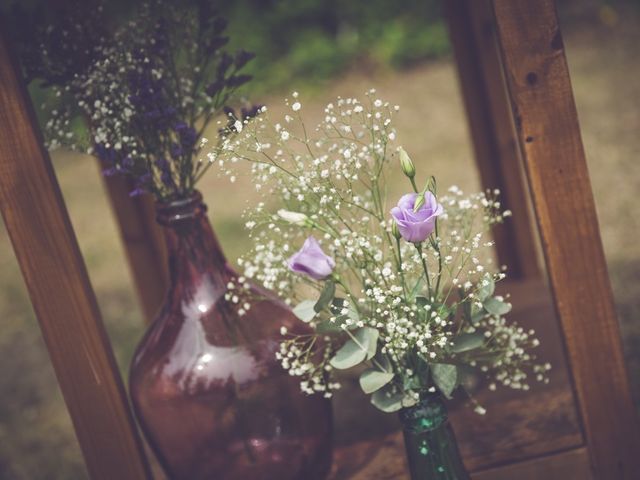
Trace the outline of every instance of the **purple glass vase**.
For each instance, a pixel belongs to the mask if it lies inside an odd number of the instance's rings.
[[[249,288],[253,300],[250,309],[243,313],[243,299],[228,299],[228,285],[239,277],[227,263],[206,216],[206,207],[199,192],[187,199],[157,205],[158,221],[164,226],[169,257],[171,285],[162,309],[138,346],[130,369],[130,392],[135,413],[148,442],[171,479],[254,480],[322,479],[327,476],[331,463],[332,422],[330,402],[319,396],[308,396],[301,392],[298,380],[283,370],[275,357],[279,344],[282,326],[293,332],[305,333],[308,327],[297,319],[286,306],[271,294],[255,287]]]

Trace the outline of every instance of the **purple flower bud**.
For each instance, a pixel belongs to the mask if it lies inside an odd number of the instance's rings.
[[[177,159],[183,154],[183,150],[181,146],[180,145],[176,143],[172,143],[170,147],[170,154],[173,159]]]
[[[135,163],[132,157],[128,155],[123,159],[122,164],[122,166],[126,169],[132,169],[135,164]]]
[[[235,88],[241,86],[246,83],[250,81],[253,77],[250,75],[236,75],[229,77],[226,82],[226,85],[231,88]]]
[[[248,52],[244,50],[239,50],[241,51],[238,51],[235,57],[234,62],[237,69],[241,69],[242,68],[251,60],[255,57],[255,54],[251,52]]]
[[[396,222],[398,230],[403,238],[407,241],[414,243],[419,243],[427,239],[434,230],[435,226],[436,217],[442,214],[443,210],[442,205],[438,203],[434,195],[430,191],[424,194],[424,203],[414,212],[414,207],[418,194],[414,193],[407,194],[401,197],[396,207],[391,210],[391,214]]]
[[[137,187],[129,193],[130,198],[131,197],[135,197],[143,194],[147,192],[141,187],[139,186]]]
[[[118,174],[119,172],[118,168],[114,166],[103,170],[102,172],[105,177],[111,177]]]
[[[334,259],[323,252],[318,242],[313,236],[309,236],[304,243],[302,247],[299,251],[289,258],[287,262],[289,267],[293,272],[305,274],[316,280],[322,280],[328,277],[332,272],[335,267],[335,263]]]

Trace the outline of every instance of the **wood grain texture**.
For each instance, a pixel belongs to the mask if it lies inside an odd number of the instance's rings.
[[[48,154],[43,148],[28,98],[17,71],[13,66],[6,43],[0,37],[0,208],[25,280],[63,394],[90,474],[93,479],[149,479],[149,472],[135,425],[89,280]]]
[[[458,70],[458,76],[470,131],[482,184],[485,189],[500,189],[502,206],[513,211],[513,217],[493,230],[499,263],[509,266],[509,277],[515,279],[534,278],[540,275],[538,260],[538,248],[531,209],[507,93],[495,36],[495,24],[490,0],[448,0],[444,5]]]
[[[168,273],[165,242],[161,228],[155,220],[155,210],[153,199],[150,195],[137,196],[132,198],[128,195],[134,188],[132,181],[124,176],[119,175],[104,178],[113,213],[116,219],[122,241],[146,321],[150,323],[155,317],[164,299],[168,286]]]
[[[574,449],[557,453],[527,461],[492,469],[472,473],[473,480],[556,480],[593,480],[590,470],[588,453],[586,447],[581,447]]]
[[[640,431],[636,412],[631,399],[612,294],[605,261],[566,60],[554,2],[550,0],[493,0],[507,83],[512,101],[519,142],[528,176],[551,284],[567,350],[595,479],[636,479],[640,470]]]
[[[488,412],[481,417],[470,408],[465,395],[459,395],[449,404],[450,416],[466,467],[473,472],[492,469],[581,447],[584,443],[565,359],[558,325],[550,292],[545,284],[539,280],[522,282],[501,282],[498,294],[510,293],[514,308],[509,318],[526,329],[534,328],[541,344],[535,352],[541,362],[550,362],[553,366],[548,385],[532,382],[530,391],[526,392],[500,388],[495,393],[486,389],[486,384],[479,383],[472,393]],[[388,471],[404,472],[404,453],[400,434],[395,440],[387,436],[399,427],[396,416],[382,413],[369,406],[355,379],[346,383],[335,397],[336,433],[338,444],[349,445],[363,444],[363,451],[352,454],[351,463],[341,466],[339,456],[336,463],[343,470],[359,472],[368,462],[357,458],[371,456],[382,456]],[[379,446],[367,443],[369,438],[381,438]],[[381,452],[375,453],[377,447]]]
[[[363,441],[338,448],[335,453],[334,467],[329,480],[409,480],[402,434],[398,432],[375,439]],[[472,480],[592,480],[589,463],[589,459],[586,447],[579,447],[574,449],[554,453],[534,459],[485,470],[471,471]]]

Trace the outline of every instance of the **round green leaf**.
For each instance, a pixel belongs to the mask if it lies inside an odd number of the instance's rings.
[[[312,300],[305,300],[300,303],[292,310],[296,317],[303,321],[307,323],[311,321],[315,317],[316,313],[314,307],[316,302]]]
[[[447,364],[431,364],[431,369],[433,380],[440,391],[448,398],[450,398],[453,391],[457,385],[457,368],[455,365]]]
[[[318,300],[315,305],[314,308],[316,312],[320,312],[331,303],[334,297],[336,289],[335,282],[330,279],[326,281],[323,289]]]
[[[492,274],[486,274],[483,278],[483,283],[484,281],[488,282],[487,285],[484,285],[479,288],[477,294],[480,300],[483,301],[492,296],[495,290],[495,283]]]
[[[484,335],[478,331],[474,333],[464,333],[457,336],[453,339],[453,344],[452,351],[455,353],[459,353],[475,349],[480,347],[484,344],[485,340]]]
[[[375,407],[384,412],[389,413],[397,411],[403,408],[402,402],[404,398],[404,393],[399,391],[394,391],[389,384],[387,386],[374,392],[371,397],[371,402]]]
[[[509,303],[501,301],[494,297],[492,297],[487,299],[483,302],[483,306],[488,313],[498,316],[507,314],[512,309],[512,305]]]
[[[345,343],[336,353],[329,363],[336,369],[347,369],[362,363],[365,359],[370,359],[375,355],[377,347],[377,341],[379,333],[376,329],[369,327],[363,327],[354,332],[354,339],[350,338]]]
[[[394,374],[390,372],[384,372],[377,369],[367,369],[360,375],[359,382],[364,393],[369,394],[378,390],[390,382],[393,378]]]

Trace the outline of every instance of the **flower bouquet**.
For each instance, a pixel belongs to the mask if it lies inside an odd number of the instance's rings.
[[[495,284],[506,277],[504,271],[496,271],[488,254],[493,243],[485,236],[492,225],[503,222],[510,212],[501,210],[497,191],[467,195],[454,186],[440,196],[435,178],[419,176],[414,163],[401,147],[392,147],[396,134],[391,119],[399,108],[381,100],[370,90],[365,101],[343,97],[325,107],[324,118],[313,131],[302,121],[302,106],[296,93],[286,101],[289,111],[280,122],[272,122],[268,112],[246,127],[242,134],[209,153],[209,161],[216,161],[234,181],[243,161],[249,162],[253,185],[266,199],[247,209],[246,223],[254,242],[253,250],[238,260],[245,276],[278,293],[299,318],[313,327],[313,332],[301,335],[283,328],[278,357],[283,367],[300,380],[301,390],[330,397],[340,384],[333,374],[338,370],[359,369],[359,384],[374,406],[385,412],[400,412],[412,478],[468,478],[456,448],[443,400],[450,399],[457,390],[466,391],[461,381],[463,370],[474,369],[486,377],[490,391],[499,385],[527,391],[531,377],[544,382],[549,365],[538,365],[530,350],[539,344],[532,331],[526,331],[504,318],[512,308],[506,297],[495,294]],[[401,170],[408,181],[406,191],[392,208],[387,203],[387,179],[392,170]],[[484,408],[466,392],[477,413],[484,414]]]

